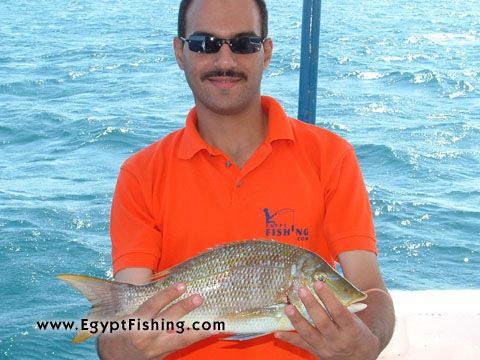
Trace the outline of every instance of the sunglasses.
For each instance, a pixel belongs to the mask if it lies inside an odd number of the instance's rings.
[[[193,35],[188,38],[179,37],[183,42],[187,42],[190,51],[199,53],[208,54],[217,53],[223,44],[228,44],[232,52],[236,54],[251,54],[260,51],[262,45],[265,40],[258,36],[241,36],[230,39],[223,39],[212,36],[200,35]]]

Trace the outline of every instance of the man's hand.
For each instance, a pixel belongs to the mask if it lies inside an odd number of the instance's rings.
[[[286,314],[298,333],[290,332],[276,332],[275,337],[308,351],[323,360],[359,359],[364,360],[376,359],[380,352],[378,339],[363,322],[354,314],[350,313],[346,307],[342,305],[329,288],[319,281],[313,285],[316,293],[328,310],[328,314],[307,288],[301,288],[298,293],[314,323],[314,326],[301,315],[293,305],[288,305],[285,310]]]
[[[130,331],[120,332],[101,335],[98,341],[98,351],[100,358],[105,360],[116,359],[161,359],[167,355],[208,337],[213,333],[202,331],[186,331],[180,334],[175,332],[151,331]],[[163,290],[142,304],[135,313],[131,314],[128,318],[155,319],[162,319],[170,321],[174,321],[178,320],[202,304],[203,300],[200,295],[195,294],[188,297],[171,306],[167,309],[159,313],[159,311],[183,294],[186,290],[186,286],[180,283]]]

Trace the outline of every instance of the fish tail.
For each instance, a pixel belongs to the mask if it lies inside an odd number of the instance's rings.
[[[100,320],[115,320],[121,318],[118,314],[119,301],[118,296],[119,293],[118,288],[126,285],[117,282],[102,279],[79,275],[67,274],[57,275],[57,278],[65,281],[78,290],[89,300],[92,305],[92,308],[87,316],[89,325],[91,321]],[[79,343],[95,335],[91,331],[80,329],[72,340],[73,343]]]

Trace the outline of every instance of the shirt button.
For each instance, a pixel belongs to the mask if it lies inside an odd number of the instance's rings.
[[[236,182],[236,187],[241,187],[242,186],[242,182],[240,180]]]
[[[231,167],[232,163],[230,161],[226,161],[225,165],[227,166],[225,167]]]

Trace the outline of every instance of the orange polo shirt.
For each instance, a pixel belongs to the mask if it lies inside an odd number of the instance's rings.
[[[180,263],[206,249],[224,243],[238,240],[267,238],[303,247],[315,252],[332,264],[340,252],[363,249],[377,253],[370,204],[359,166],[352,146],[340,137],[327,130],[288,117],[279,103],[272,98],[263,96],[262,109],[268,116],[268,130],[265,140],[240,170],[220,149],[212,147],[201,138],[196,128],[197,118],[195,107],[187,114],[186,127],[174,132],[130,157],[121,168],[112,204],[111,221],[112,256],[114,273],[124,268],[135,267],[149,268],[156,272]],[[269,336],[242,342],[235,342],[207,339],[169,357],[212,358],[264,359],[267,355],[277,359],[292,359],[309,357],[307,353]]]

